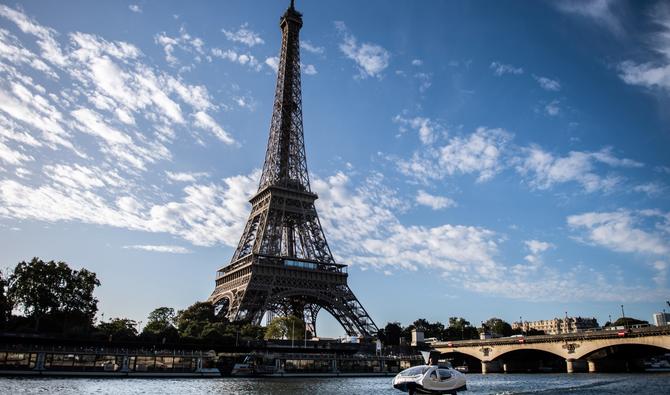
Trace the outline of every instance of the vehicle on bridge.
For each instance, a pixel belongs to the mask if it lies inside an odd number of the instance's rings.
[[[427,365],[418,365],[402,371],[394,378],[392,383],[395,388],[412,395],[416,393],[423,394],[457,394],[457,392],[467,390],[465,375],[456,370],[448,363],[437,362],[437,356],[440,353],[433,353],[423,352]]]

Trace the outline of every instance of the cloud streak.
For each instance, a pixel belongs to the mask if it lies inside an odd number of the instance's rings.
[[[342,53],[349,59],[354,61],[358,68],[360,78],[374,77],[381,78],[383,71],[388,67],[390,58],[390,53],[380,45],[369,43],[365,43],[359,44],[355,36],[349,30],[345,23],[339,21],[334,23],[343,40],[339,46]]]

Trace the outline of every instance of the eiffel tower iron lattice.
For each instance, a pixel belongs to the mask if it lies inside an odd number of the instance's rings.
[[[299,45],[299,32],[302,26],[302,15],[291,4],[280,20],[282,42],[270,131],[263,169],[257,193],[251,199],[252,209],[239,243],[230,263],[217,272],[216,287],[209,299],[217,308],[217,313],[224,315],[229,320],[260,324],[263,316],[268,312],[271,316],[292,314],[304,319],[308,329],[316,336],[316,318],[321,309],[326,310],[340,323],[348,335],[375,336],[378,329],[347,284],[347,265],[336,263],[325,238],[315,207],[316,194],[311,191],[306,161],[303,133]]]

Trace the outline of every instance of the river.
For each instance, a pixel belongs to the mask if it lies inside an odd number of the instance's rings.
[[[391,378],[318,378],[296,379],[265,378],[175,379],[69,378],[23,378],[1,377],[0,382],[0,394],[7,394],[207,394],[387,394],[402,394],[390,386]],[[670,373],[642,374],[577,374],[475,374],[467,375],[468,390],[464,395],[487,394],[646,394],[670,394]]]

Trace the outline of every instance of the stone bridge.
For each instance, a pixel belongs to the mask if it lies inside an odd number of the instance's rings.
[[[431,347],[448,358],[458,356],[468,356],[481,362],[482,373],[501,371],[514,371],[510,366],[522,364],[529,359],[545,356],[555,360],[559,358],[565,360],[565,368],[568,373],[580,371],[597,372],[609,369],[613,359],[623,361],[625,370],[629,370],[629,362],[635,361],[639,366],[644,357],[670,352],[670,326],[621,330],[601,330],[558,335],[551,335],[456,341],[439,341],[430,343]]]

